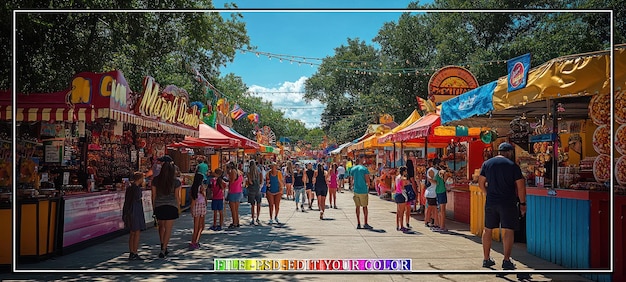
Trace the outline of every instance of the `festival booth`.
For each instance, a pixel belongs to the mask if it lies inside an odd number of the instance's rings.
[[[441,123],[440,112],[431,112],[391,136],[391,140],[397,142],[405,142],[419,145],[424,148],[423,154],[417,154],[414,159],[417,180],[420,184],[420,189],[424,195],[427,165],[427,159],[440,158],[452,172],[454,183],[448,187],[453,190],[448,196],[447,215],[461,222],[469,223],[469,182],[470,172],[481,166],[483,160],[481,142],[477,138],[481,131],[458,126],[454,128],[454,134],[450,133],[450,128],[440,127]],[[429,152],[428,148],[436,148],[435,152]]]
[[[54,93],[38,94],[17,94],[16,125],[19,139],[35,140],[33,146],[24,146],[25,153],[18,159],[19,175],[17,182],[17,235],[18,257],[20,261],[38,260],[53,255],[79,249],[98,240],[124,232],[120,208],[124,200],[124,191],[134,171],[147,171],[150,167],[149,160],[165,154],[167,144],[182,140],[185,135],[197,137],[200,112],[197,108],[189,106],[187,92],[172,85],[161,88],[150,76],[144,79],[142,93],[132,92],[120,70],[104,73],[79,73],[71,80],[71,89]],[[147,189],[143,191],[144,215],[147,222],[152,222],[151,190]]]
[[[0,225],[5,226],[0,232],[0,266],[8,268],[12,262],[12,229],[7,227],[12,226],[12,195],[13,197],[12,180],[13,172],[12,167],[13,163],[12,142],[12,98],[9,92],[0,92],[0,183]]]
[[[234,130],[234,129],[223,124],[218,123],[216,126],[216,130],[221,133],[231,138],[239,140],[241,144],[238,150],[236,150],[234,156],[230,154],[232,152],[228,152],[228,156],[221,155],[222,163],[227,163],[230,159],[241,165],[241,169],[243,170],[243,165],[245,161],[245,154],[254,154],[266,149],[263,149],[261,144],[246,137]]]
[[[605,269],[609,267],[609,209],[610,188],[615,190],[615,212],[621,213],[624,208],[622,184],[625,177],[622,158],[617,159],[615,174],[617,185],[610,187],[611,173],[610,106],[610,50],[556,58],[529,71],[526,87],[512,92],[507,91],[508,79],[504,77],[498,80],[492,96],[494,110],[489,117],[479,116],[460,121],[486,124],[509,121],[511,130],[507,139],[516,145],[516,160],[522,169],[527,181],[527,213],[526,224],[515,236],[525,238],[530,253],[565,267],[579,269]],[[620,130],[624,115],[624,105],[618,97],[623,97],[624,84],[626,80],[626,53],[623,45],[615,49],[614,74],[616,110],[615,155],[620,157],[620,146],[626,147],[620,137]],[[616,269],[624,269],[623,255],[624,247],[622,238],[615,235],[616,259]],[[615,217],[616,235],[623,234],[621,218]],[[608,280],[610,275],[592,275],[594,280]],[[615,277],[623,277],[623,272],[617,271]]]

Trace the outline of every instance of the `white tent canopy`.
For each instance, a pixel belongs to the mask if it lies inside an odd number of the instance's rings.
[[[337,148],[331,151],[330,153],[331,155],[340,154],[343,149],[352,144],[353,144],[352,142],[349,142],[345,143],[341,145]]]

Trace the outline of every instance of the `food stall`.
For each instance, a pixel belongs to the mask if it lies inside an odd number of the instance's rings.
[[[516,144],[516,159],[523,171],[527,181],[527,200],[526,237],[528,252],[565,267],[580,269],[605,269],[609,267],[610,238],[609,234],[610,194],[613,189],[620,190],[619,186],[611,187],[610,152],[610,105],[611,97],[610,50],[567,56],[554,59],[530,70],[526,87],[512,92],[507,92],[507,77],[499,78],[492,97],[494,111],[488,117],[482,116],[470,118],[473,123],[492,124],[504,121],[510,123],[511,131],[507,136],[508,141]],[[614,81],[617,89],[626,81],[626,55],[625,46],[621,45],[615,51]],[[528,123],[527,139],[519,138],[517,130],[522,123]],[[622,238],[615,237],[617,252],[623,252]],[[592,275],[593,280],[609,280],[611,275]],[[616,209],[620,210],[619,193],[615,197]],[[616,255],[616,265],[622,263]],[[617,165],[616,178],[620,177]],[[621,222],[617,216],[616,225]],[[521,123],[512,123],[518,119]],[[615,142],[620,142],[618,136]]]
[[[165,145],[183,139],[185,135],[197,137],[200,110],[188,106],[188,95],[183,90],[171,85],[162,88],[150,77],[145,78],[142,93],[132,92],[119,70],[105,73],[80,73],[72,78],[71,89],[54,93],[18,94],[16,117],[18,135],[23,139],[31,138],[35,141],[32,147],[24,147],[30,154],[20,162],[20,177],[17,188],[20,196],[18,203],[18,254],[21,261],[30,260],[32,250],[27,245],[34,233],[51,249],[46,254],[60,254],[81,248],[98,240],[124,232],[121,211],[128,180],[134,171],[147,171],[151,165],[148,160],[167,153]],[[151,191],[147,188],[143,191],[144,213],[147,223],[152,221]],[[39,226],[47,226],[49,232],[31,226],[33,212],[40,221]],[[167,106],[171,111],[160,111]],[[46,205],[42,199],[52,201]],[[35,258],[40,259],[41,255],[35,253]],[[40,232],[30,232],[31,228]]]
[[[12,185],[12,171],[13,161],[12,138],[12,101],[10,93],[6,92],[0,92],[0,183],[0,224],[3,226],[12,226]],[[11,228],[3,228],[0,232],[0,268],[9,268],[12,262],[12,232]]]

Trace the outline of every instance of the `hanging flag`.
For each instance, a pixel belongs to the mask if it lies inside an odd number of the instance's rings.
[[[420,110],[428,112],[432,112],[436,111],[436,107],[434,103],[430,100],[427,100],[420,97],[416,97],[418,104],[418,106]]]
[[[528,53],[521,56],[508,60],[507,62],[508,78],[507,77],[508,85],[508,93],[526,87],[529,69],[530,69],[531,54]]]
[[[245,116],[246,112],[237,104],[236,103],[230,113],[232,119],[238,120]]]

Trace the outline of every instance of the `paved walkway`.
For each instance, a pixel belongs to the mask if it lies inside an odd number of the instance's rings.
[[[395,204],[370,195],[369,222],[374,230],[357,230],[354,205],[351,191],[338,194],[338,209],[328,209],[325,215],[328,219],[321,221],[317,210],[296,213],[294,201],[281,200],[280,219],[285,225],[268,225],[268,207],[264,199],[261,216],[262,226],[249,226],[249,207],[247,203],[241,205],[242,227],[233,231],[204,231],[201,240],[201,248],[191,251],[187,250],[192,231],[192,217],[187,211],[175,222],[170,247],[170,258],[158,259],[159,241],[156,228],[151,227],[141,233],[139,254],[146,260],[129,262],[127,258],[128,234],[69,254],[33,264],[20,264],[18,269],[41,271],[55,270],[53,273],[25,273],[1,274],[0,279],[22,280],[62,280],[66,281],[147,279],[154,280],[207,280],[236,281],[240,280],[259,281],[297,281],[305,279],[312,281],[340,280],[347,281],[517,281],[515,273],[502,277],[496,277],[503,257],[500,243],[495,242],[492,256],[497,263],[494,270],[481,268],[482,254],[480,239],[470,233],[468,225],[448,220],[449,234],[435,233],[426,228],[418,215],[414,215],[411,221],[413,232],[405,234],[395,230]],[[420,273],[395,274],[391,273],[323,274],[314,272],[254,274],[213,274],[200,272],[213,269],[214,258],[328,259],[345,258],[356,259],[379,258],[412,258],[412,270]],[[565,273],[545,275],[537,274],[542,270],[563,268],[527,253],[524,244],[516,244],[513,251],[513,259],[519,270],[539,270],[532,275],[532,281],[590,281],[582,277]],[[212,211],[207,212],[207,228],[212,224]],[[229,212],[225,210],[226,225],[230,224]],[[138,273],[129,273],[124,271],[138,271]]]

